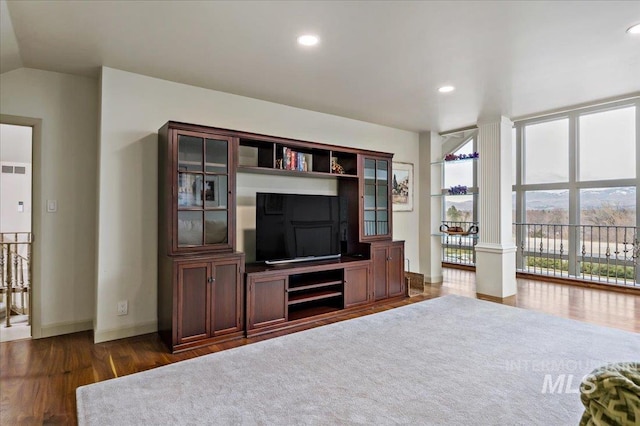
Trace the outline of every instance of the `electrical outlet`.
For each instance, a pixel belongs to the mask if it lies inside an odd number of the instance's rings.
[[[128,313],[128,302],[127,300],[117,301],[117,315],[121,316],[122,315],[127,315]]]

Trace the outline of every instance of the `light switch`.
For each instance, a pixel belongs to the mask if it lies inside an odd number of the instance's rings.
[[[18,212],[24,212],[24,202],[20,201],[18,203]]]
[[[47,200],[47,212],[56,212],[57,210],[57,200]]]

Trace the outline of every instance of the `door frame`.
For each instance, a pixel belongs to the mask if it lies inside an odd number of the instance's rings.
[[[42,119],[0,114],[0,123],[5,124],[31,127],[33,129],[32,134],[32,181],[31,220],[33,240],[32,253],[32,268],[30,305],[31,327],[31,338],[42,338],[41,317],[41,296],[40,286],[42,273],[39,260],[42,254],[40,238],[37,238],[41,235],[43,216],[42,195],[42,177],[41,172],[42,168],[41,159],[42,133]]]

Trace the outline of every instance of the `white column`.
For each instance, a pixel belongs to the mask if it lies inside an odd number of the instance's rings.
[[[436,132],[422,132],[419,136],[419,187],[423,189],[417,198],[420,206],[419,231],[419,271],[423,274],[427,283],[439,283],[443,281],[442,270],[442,261],[441,238],[437,235],[442,217],[442,197],[431,197],[431,194],[440,194],[442,185],[442,166],[434,166],[430,163],[442,160],[442,139]]]
[[[479,241],[476,247],[476,289],[478,296],[498,300],[517,294],[517,287],[515,275],[515,262],[516,248],[512,236],[512,188],[511,184],[512,174],[512,122],[503,116],[498,119],[479,123],[479,138],[478,142],[479,162],[478,172],[479,202]]]

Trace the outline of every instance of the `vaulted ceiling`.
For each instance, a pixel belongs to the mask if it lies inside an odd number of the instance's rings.
[[[586,102],[640,93],[640,35],[629,35],[624,30],[640,21],[640,1],[530,1],[256,1],[1,1],[1,71],[5,73],[20,66],[96,77],[102,66],[322,112],[415,131],[426,130],[444,131],[474,124],[480,118],[500,115],[518,117]],[[297,45],[296,37],[307,32],[319,35],[321,44],[310,49]],[[438,93],[437,88],[448,83],[457,88],[449,94]]]

